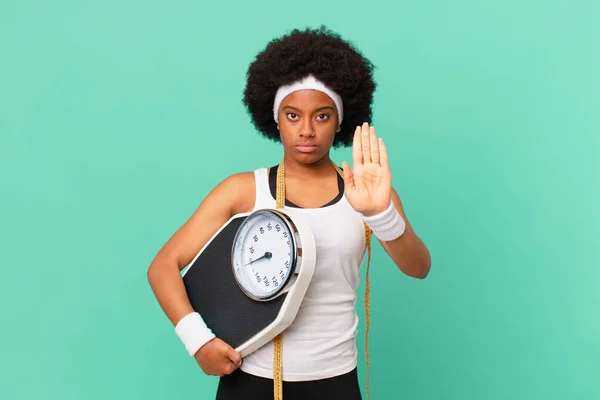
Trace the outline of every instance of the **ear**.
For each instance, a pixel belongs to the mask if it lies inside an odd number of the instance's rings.
[[[336,131],[336,133],[339,133],[341,131],[341,127],[339,124],[338,127]]]

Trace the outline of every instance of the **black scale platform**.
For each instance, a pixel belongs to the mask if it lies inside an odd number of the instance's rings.
[[[206,247],[184,274],[183,281],[192,307],[201,315],[203,319],[216,336],[234,348],[238,347],[275,320],[287,295],[285,293],[273,300],[266,302],[255,301],[247,297],[238,286],[233,273],[231,262],[232,245],[238,228],[247,217],[243,216],[231,220]]]

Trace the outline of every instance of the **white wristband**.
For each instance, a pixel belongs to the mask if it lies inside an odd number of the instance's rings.
[[[401,236],[405,230],[405,222],[391,200],[390,202],[390,206],[384,211],[378,214],[371,216],[363,216],[363,220],[369,227],[377,238],[383,241],[388,241],[393,240]]]
[[[207,326],[198,312],[193,312],[183,317],[175,326],[175,332],[184,345],[186,350],[190,356],[194,356],[201,347],[209,341],[216,337],[213,333]]]

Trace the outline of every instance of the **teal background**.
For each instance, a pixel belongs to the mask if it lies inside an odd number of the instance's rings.
[[[276,164],[281,156],[281,147],[256,135],[241,103],[246,67],[269,40],[296,27],[327,25],[352,41],[377,65],[374,125],[389,147],[394,182],[413,225],[432,253],[432,272],[425,281],[402,276],[377,245],[372,270],[371,392],[373,399],[600,399],[600,259],[597,248],[600,235],[600,50],[600,3],[593,1],[328,1],[281,2],[121,1],[5,1],[0,2],[0,309],[0,399],[211,399],[217,379],[205,376],[185,352],[157,304],[146,280],[146,268],[164,241],[184,222],[211,188],[230,173]],[[336,161],[349,160],[350,149],[335,150]],[[364,322],[357,341],[363,354]],[[359,370],[364,389],[364,359],[361,355]],[[363,318],[361,285],[357,310]]]

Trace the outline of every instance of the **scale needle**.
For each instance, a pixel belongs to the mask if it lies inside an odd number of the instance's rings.
[[[272,257],[272,253],[268,252],[264,252],[266,253],[262,256],[254,260],[250,260],[247,264],[246,262],[245,266],[248,265],[249,265],[264,258],[269,259]]]

